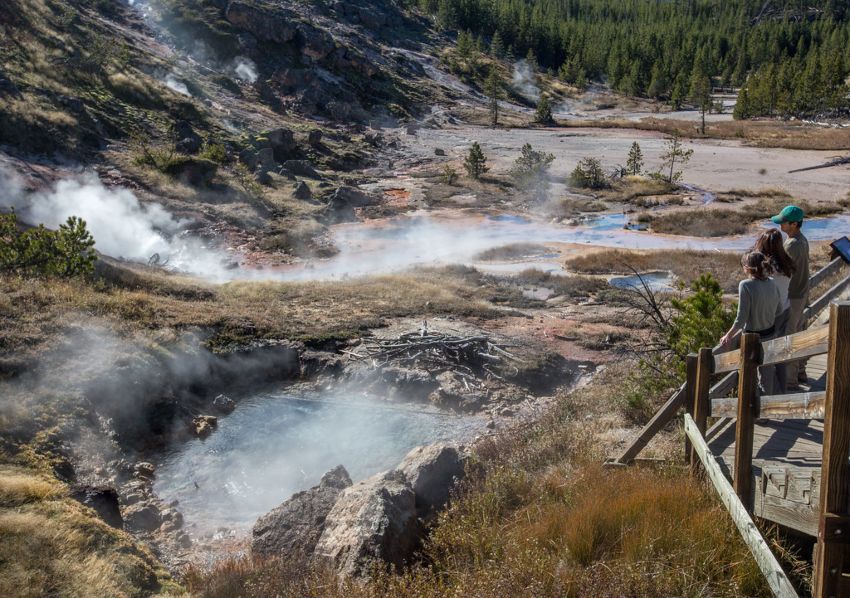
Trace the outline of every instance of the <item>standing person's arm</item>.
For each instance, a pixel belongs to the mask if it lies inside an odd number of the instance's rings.
[[[743,329],[749,316],[750,310],[750,296],[745,284],[746,281],[742,281],[739,285],[739,300],[736,318],[732,325],[726,334],[721,338],[720,342],[721,346],[725,346],[729,344],[737,331]]]

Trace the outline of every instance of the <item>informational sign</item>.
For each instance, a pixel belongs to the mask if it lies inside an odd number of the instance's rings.
[[[846,263],[850,263],[850,237],[844,237],[836,240],[831,243],[831,246],[837,254],[841,256]]]

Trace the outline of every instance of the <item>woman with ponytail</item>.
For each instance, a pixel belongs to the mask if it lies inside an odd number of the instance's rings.
[[[764,254],[770,262],[772,273],[771,278],[779,289],[782,306],[781,311],[775,322],[775,333],[774,338],[786,335],[788,326],[790,302],[789,295],[789,285],[796,268],[792,259],[784,249],[782,233],[777,229],[772,229],[761,234],[754,245],[753,250]],[[787,371],[786,364],[782,363],[775,366],[777,380],[774,382],[780,394],[784,394],[788,389],[799,390],[799,385],[789,386],[787,378]]]
[[[763,341],[774,338],[776,333],[775,325],[777,317],[782,313],[782,304],[779,288],[769,276],[773,273],[770,260],[762,252],[754,251],[744,255],[742,259],[742,267],[747,278],[739,283],[739,299],[737,315],[733,325],[721,340],[721,345],[726,346],[730,344],[733,336],[739,330],[749,333],[758,333]],[[764,394],[771,394],[773,389],[774,366],[761,366],[759,370],[760,386]]]

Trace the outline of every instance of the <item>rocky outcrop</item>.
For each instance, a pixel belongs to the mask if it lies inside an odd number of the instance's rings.
[[[234,1],[229,4],[225,14],[227,21],[237,28],[250,33],[260,40],[281,43],[287,43],[294,40],[297,30],[290,14],[262,10],[244,2]]]
[[[325,210],[324,219],[330,223],[348,222],[356,220],[354,209],[373,205],[378,202],[377,198],[354,187],[343,186],[336,189],[330,196]]]
[[[253,529],[252,551],[254,555],[292,559],[309,558],[324,531],[326,518],[344,489],[351,486],[352,482],[345,468],[341,465],[323,475],[320,484],[308,490],[298,493],[258,520]]]
[[[318,560],[328,562],[343,576],[359,576],[365,574],[374,563],[386,562],[401,566],[407,561],[417,546],[420,538],[420,524],[417,518],[415,495],[402,472],[395,470],[374,475],[346,489],[341,495],[325,520],[325,528],[315,548],[315,556]]]
[[[115,488],[108,486],[98,486],[79,485],[71,487],[70,496],[84,505],[93,509],[100,517],[104,521],[111,526],[120,529],[124,526],[119,506],[119,497]]]
[[[199,438],[204,439],[210,436],[217,427],[218,423],[216,416],[203,415],[192,418],[192,433]]]
[[[403,472],[415,495],[417,511],[421,517],[428,517],[445,506],[449,499],[450,493],[456,482],[464,477],[466,458],[457,447],[446,443],[439,443],[427,446],[417,447],[410,451],[397,468]]]
[[[126,508],[123,514],[125,524],[128,529],[132,531],[143,532],[152,532],[159,528],[162,522],[161,513],[158,507],[151,502],[139,502]]]

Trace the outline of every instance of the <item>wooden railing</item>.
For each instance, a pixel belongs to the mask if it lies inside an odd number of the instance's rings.
[[[631,464],[653,437],[676,416],[680,408],[684,407],[692,415],[693,401],[686,398],[686,383],[683,383],[643,427],[636,438],[616,457],[607,462],[611,465],[626,465]],[[812,302],[802,315],[805,327],[820,314],[828,304],[850,286],[850,275],[843,277],[824,293]],[[737,365],[737,357],[729,356],[727,366],[731,369],[719,370],[729,372],[709,389],[710,399],[724,398],[737,382]],[[841,273],[846,263],[838,256],[810,277],[809,286],[813,290],[828,279]],[[707,438],[711,438],[714,432],[722,427],[726,422],[720,419],[707,431],[703,430]],[[708,350],[712,356],[729,355],[723,347],[716,346]]]
[[[850,302],[830,304],[829,324],[762,343],[758,334],[747,333],[742,336],[740,349],[721,355],[713,355],[708,348],[690,358],[695,365],[693,378],[688,377],[686,394],[693,399],[693,407],[684,417],[692,471],[705,469],[759,563],[777,595],[789,595],[784,576],[777,573],[776,563],[763,555],[763,540],[753,540],[749,514],[753,508],[753,446],[755,419],[824,419],[818,522],[818,537],[814,571],[815,579],[813,596],[819,597],[850,595],[850,582],[845,574],[845,560],[850,557],[850,394]],[[758,397],[757,368],[824,354],[828,354],[826,391]],[[727,496],[729,484],[723,475],[722,483],[716,479],[719,467],[705,440],[706,421],[709,416],[736,417],[734,462],[731,468],[734,500]],[[732,399],[711,399],[707,380],[712,374],[733,371],[733,366],[738,374],[738,394]],[[747,512],[747,517],[739,523],[741,507]]]

